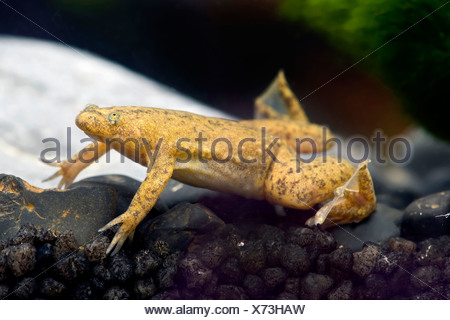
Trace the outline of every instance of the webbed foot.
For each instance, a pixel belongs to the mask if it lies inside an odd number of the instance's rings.
[[[346,183],[335,190],[333,198],[320,208],[314,216],[307,220],[306,224],[309,226],[322,225],[326,228],[337,225],[358,222],[370,215],[376,207],[376,201],[371,177],[367,167],[370,160],[366,160],[358,165],[354,173]]]

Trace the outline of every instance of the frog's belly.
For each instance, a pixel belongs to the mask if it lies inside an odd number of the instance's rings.
[[[263,199],[263,190],[264,180],[268,166],[264,166],[256,164],[236,163],[231,160],[225,163],[210,160],[205,163],[198,161],[190,161],[187,163],[176,163],[172,178],[184,183],[194,186],[208,189],[236,194],[250,198],[259,199]]]

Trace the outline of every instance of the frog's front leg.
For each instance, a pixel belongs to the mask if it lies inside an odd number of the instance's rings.
[[[74,156],[70,160],[66,160],[59,163],[49,163],[50,165],[60,167],[60,169],[54,174],[48,178],[44,180],[44,182],[61,176],[61,180],[58,185],[59,189],[70,186],[76,177],[80,172],[102,156],[109,150],[109,146],[103,142],[94,141],[80,151]]]
[[[145,217],[152,208],[171,177],[174,169],[174,159],[169,153],[160,151],[153,164],[149,165],[148,171],[145,179],[140,186],[137,192],[133,198],[129,207],[126,212],[114,219],[98,231],[101,232],[115,225],[120,223],[122,224],[116,233],[106,252],[108,254],[114,248],[112,255],[116,254],[120,249],[126,240],[134,231],[137,226]]]

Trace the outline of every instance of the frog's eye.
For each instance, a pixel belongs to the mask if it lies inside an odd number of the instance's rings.
[[[83,111],[83,112],[86,111],[97,109],[100,108],[96,105],[92,104],[87,104],[89,105],[86,105]]]
[[[119,113],[114,112],[110,113],[107,117],[108,121],[112,124],[115,125],[119,123],[121,117]]]

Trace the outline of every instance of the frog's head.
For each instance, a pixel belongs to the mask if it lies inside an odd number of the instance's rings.
[[[82,130],[90,137],[99,141],[103,141],[107,138],[113,138],[119,135],[124,129],[124,121],[121,121],[121,117],[122,111],[120,107],[102,108],[92,104],[85,107],[85,108],[77,117],[75,121],[77,126]]]

